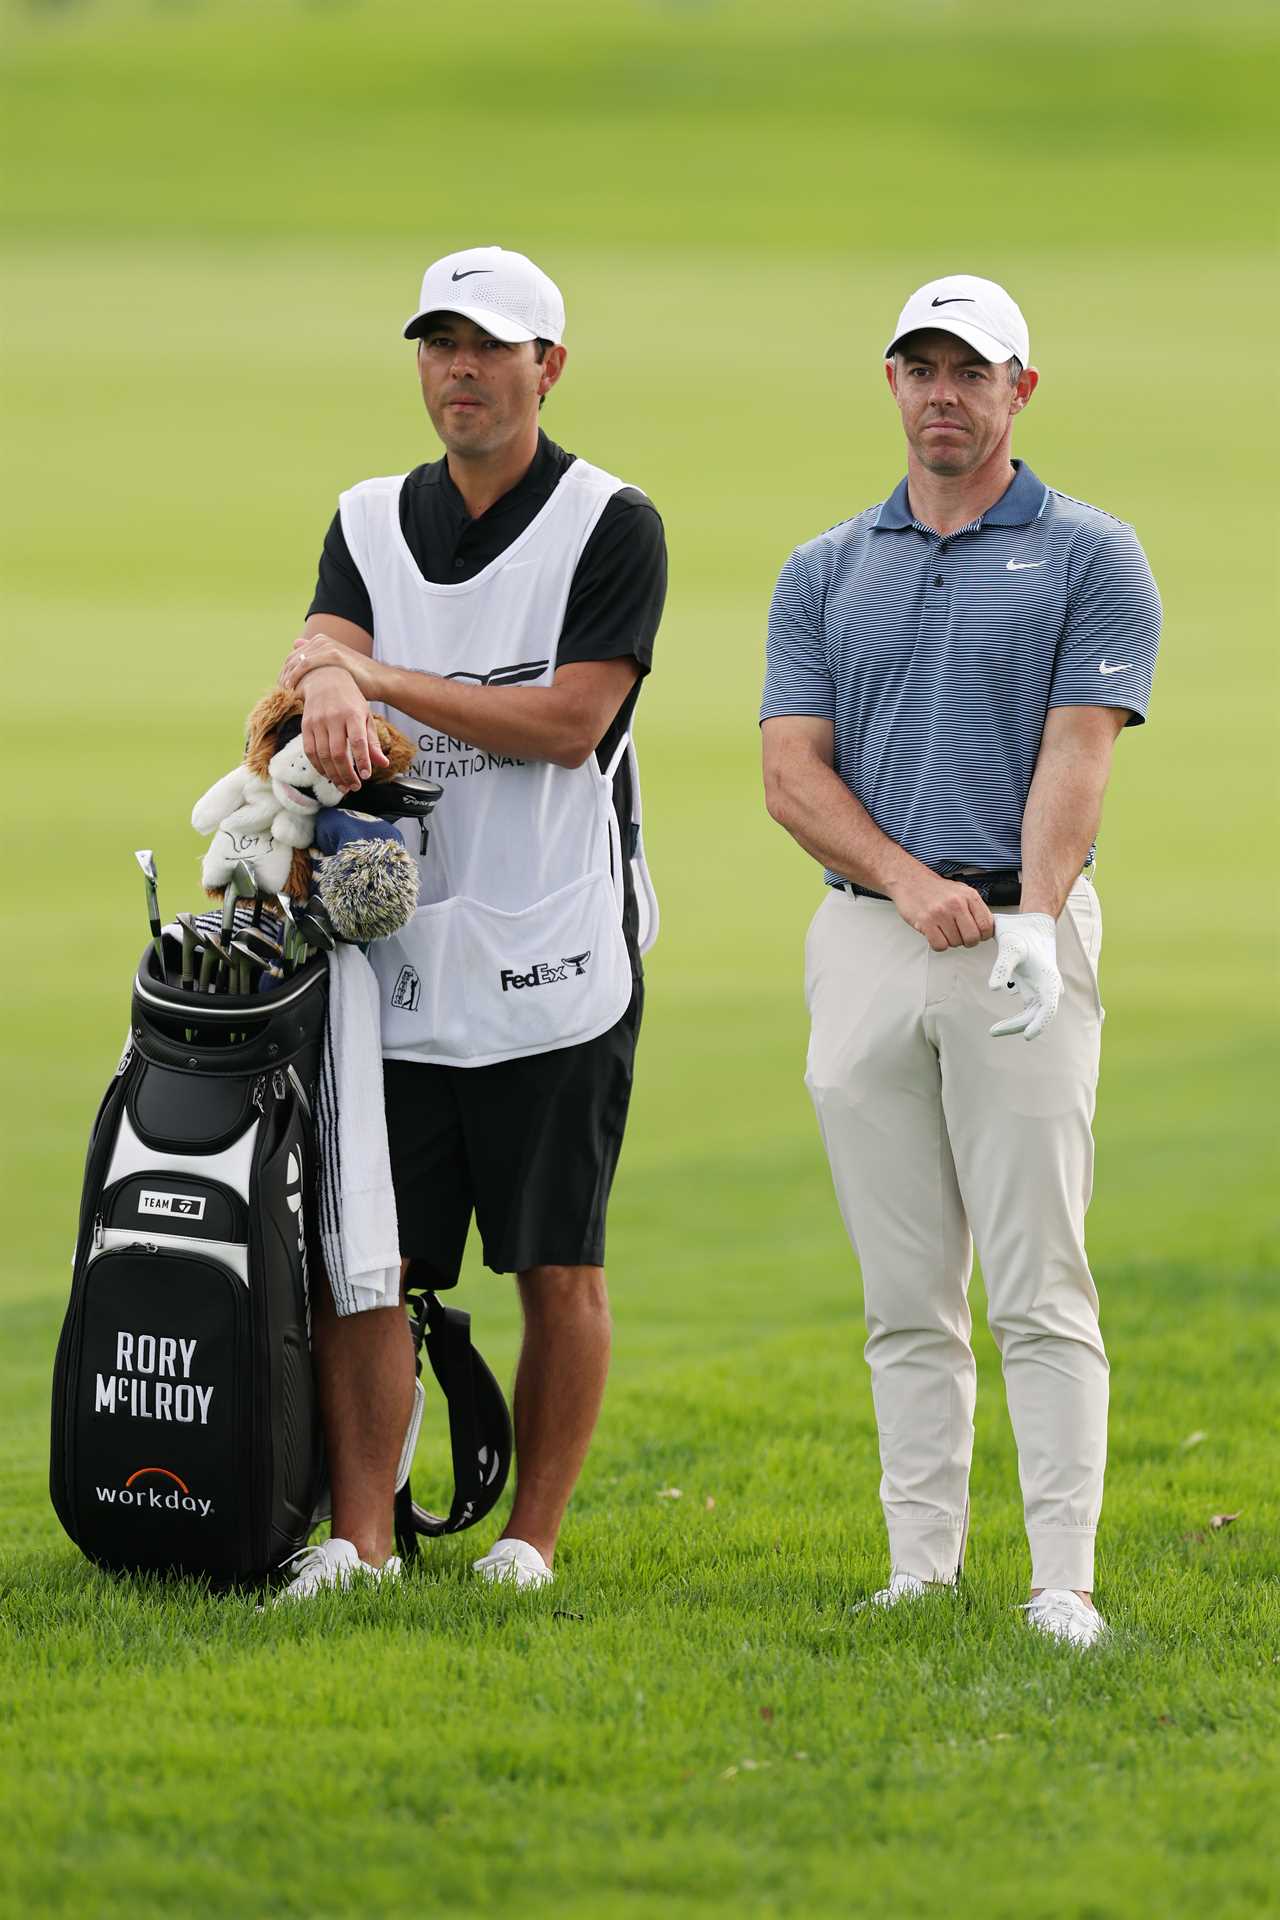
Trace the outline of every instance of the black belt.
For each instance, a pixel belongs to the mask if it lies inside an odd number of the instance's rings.
[[[1018,869],[1005,869],[982,873],[960,873],[944,877],[958,880],[975,891],[989,906],[998,908],[1019,906],[1021,899],[1021,877]],[[837,889],[858,897],[887,900],[890,896],[848,881],[833,883]]]

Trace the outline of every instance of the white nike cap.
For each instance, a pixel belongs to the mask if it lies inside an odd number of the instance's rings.
[[[928,329],[946,331],[962,339],[988,361],[999,364],[1015,356],[1025,368],[1029,363],[1029,335],[1024,315],[1006,290],[992,281],[969,275],[951,275],[932,281],[914,292],[903,308],[894,333],[884,353],[889,359],[902,338],[910,333]]]
[[[457,252],[432,263],[423,277],[418,310],[404,327],[404,338],[421,337],[427,315],[446,311],[466,318],[503,342],[516,343],[541,338],[558,345],[562,340],[565,323],[564,299],[554,282],[523,254],[491,245]]]

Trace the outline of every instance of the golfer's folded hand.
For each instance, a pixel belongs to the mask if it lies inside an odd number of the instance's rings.
[[[1056,958],[1056,931],[1053,917],[1043,913],[995,914],[996,959],[989,980],[989,989],[1007,993],[1015,989],[1021,993],[1022,1011],[991,1026],[991,1036],[1002,1037],[1020,1033],[1029,1041],[1044,1031],[1056,1014],[1063,985]]]

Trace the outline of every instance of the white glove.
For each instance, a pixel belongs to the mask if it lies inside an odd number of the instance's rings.
[[[1029,1041],[1041,1034],[1056,1015],[1063,984],[1056,960],[1056,931],[1053,916],[1041,913],[995,914],[994,919],[997,954],[988,985],[992,991],[1019,989],[1024,1004],[1020,1012],[991,1026],[990,1035],[998,1038],[1020,1033]]]

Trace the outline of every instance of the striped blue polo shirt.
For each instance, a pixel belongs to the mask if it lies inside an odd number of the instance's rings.
[[[770,609],[762,717],[816,716],[834,722],[836,770],[882,831],[922,862],[940,871],[1019,866],[1022,817],[1049,708],[1072,705],[1127,707],[1131,725],[1146,719],[1161,624],[1161,600],[1133,529],[1104,512],[1048,487],[1020,461],[1005,495],[971,525],[942,537],[913,517],[905,478],[888,499],[796,549],[781,572]]]

